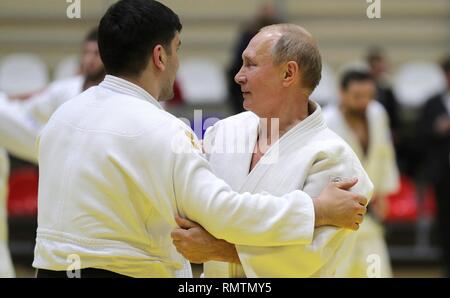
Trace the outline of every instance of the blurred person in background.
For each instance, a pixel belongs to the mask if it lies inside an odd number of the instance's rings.
[[[376,47],[372,47],[368,52],[366,60],[370,68],[370,72],[374,80],[376,89],[374,98],[380,102],[384,107],[389,117],[389,125],[391,129],[392,133],[394,137],[399,126],[399,106],[391,87],[388,81],[387,75],[389,71],[389,65],[384,53],[381,49]]]
[[[91,87],[97,85],[104,79],[105,73],[104,67],[99,53],[98,44],[98,28],[93,28],[87,34],[83,42],[81,50],[80,65],[79,74],[71,78],[59,80],[52,83],[47,88],[26,100],[23,105],[26,114],[31,116],[38,126],[42,126],[46,124],[50,117],[57,108],[68,100],[76,96]],[[175,81],[174,88],[174,96],[172,100],[168,102],[169,108],[183,103],[183,96],[179,84]]]
[[[8,187],[8,182],[10,171],[10,164],[7,150],[12,150],[17,157],[31,162],[36,162],[37,158],[34,149],[35,139],[38,132],[33,123],[28,119],[22,113],[18,113],[13,109],[8,101],[6,94],[0,93],[0,278],[11,277],[15,277],[14,268],[11,259],[10,252],[8,246],[8,216],[7,209]]]
[[[99,54],[97,39],[98,39],[98,31],[95,27],[87,35],[83,42],[81,50],[80,65],[79,75],[70,78],[56,81],[52,83],[44,90],[25,101],[24,106],[27,114],[31,115],[38,125],[45,125],[55,110],[63,103],[79,94],[90,87],[97,85],[102,81],[105,75],[104,67]]]
[[[83,43],[80,64],[80,74],[72,78],[56,81],[40,92],[23,101],[9,99],[6,94],[0,94],[0,218],[0,277],[14,277],[14,272],[8,247],[7,203],[8,191],[8,183],[10,167],[7,151],[20,159],[37,164],[37,151],[35,147],[36,138],[40,130],[47,122],[55,110],[65,102],[90,87],[98,84],[104,77],[104,68],[99,54],[97,42],[97,28],[90,30]]]
[[[0,148],[0,278],[15,277],[14,269],[12,263],[10,253],[8,246],[8,233],[7,200],[8,188],[9,166],[9,161],[7,153],[4,148]],[[1,94],[0,95],[0,104],[3,106],[6,96]],[[0,116],[0,120],[4,118]]]
[[[434,186],[437,206],[437,224],[442,250],[442,262],[444,269],[444,273],[446,277],[450,277],[450,55],[442,61],[441,66],[446,78],[447,86],[446,90],[430,98],[425,104],[422,111],[422,119],[421,124],[423,139],[423,143],[426,144],[426,176],[430,184]]]
[[[368,71],[360,70],[349,70],[342,75],[341,84],[340,101],[338,106],[329,106],[324,109],[324,117],[329,127],[346,140],[358,156],[374,185],[374,193],[368,213],[357,234],[356,244],[351,258],[352,268],[351,277],[368,277],[371,273],[367,270],[372,261],[371,254],[379,257],[380,271],[378,276],[375,271],[374,275],[380,277],[392,277],[392,272],[387,248],[384,238],[381,222],[387,213],[387,195],[396,191],[399,186],[399,175],[395,159],[395,154],[391,138],[388,115],[382,105],[377,101],[373,100],[376,92],[376,87],[374,79]]]
[[[71,78],[55,81],[42,91],[23,101],[7,99],[5,96],[0,104],[0,145],[7,149],[10,153],[26,160],[32,161],[36,162],[37,158],[35,150],[35,139],[40,128],[45,125],[53,113],[61,105],[90,87],[96,85],[103,80],[105,73],[102,61],[99,55],[97,40],[97,28],[93,28],[87,35],[82,46],[82,52],[80,60],[80,74]]]
[[[242,65],[242,54],[245,49],[254,35],[256,35],[260,29],[266,26],[278,23],[282,21],[276,8],[271,4],[265,4],[259,8],[259,10],[255,18],[245,25],[243,30],[239,35],[234,48],[231,62],[226,72],[226,76],[228,93],[228,97],[235,114],[245,111],[242,104],[242,95],[240,87],[234,80],[236,73],[238,73]]]

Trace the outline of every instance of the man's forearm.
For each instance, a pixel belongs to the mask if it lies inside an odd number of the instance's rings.
[[[216,240],[220,243],[218,243],[218,248],[219,246],[220,250],[217,250],[218,255],[214,256],[213,256],[211,260],[224,262],[240,264],[240,261],[235,245],[227,242],[223,240]]]
[[[193,263],[203,263],[209,261],[219,261],[239,264],[240,261],[234,244],[229,243],[224,240],[216,238],[196,223],[179,217],[174,218],[180,227],[172,231],[171,235],[174,244],[178,252]]]

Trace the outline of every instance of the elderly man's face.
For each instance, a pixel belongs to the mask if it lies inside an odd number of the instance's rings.
[[[253,112],[263,118],[267,118],[275,116],[280,104],[280,93],[282,86],[282,80],[283,76],[281,66],[274,65],[271,50],[273,46],[279,37],[279,33],[273,32],[260,32],[252,39],[242,55],[243,61],[243,65],[235,77],[235,81],[240,85],[244,100],[243,105],[245,109]]]

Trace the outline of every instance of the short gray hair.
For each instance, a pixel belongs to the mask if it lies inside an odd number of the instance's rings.
[[[275,65],[276,65],[290,61],[296,61],[302,74],[302,83],[309,91],[310,94],[320,82],[322,66],[321,57],[317,44],[310,33],[300,26],[293,24],[277,24],[264,27],[259,31],[271,31],[273,30],[281,33],[281,36],[273,47],[272,51],[273,61]]]

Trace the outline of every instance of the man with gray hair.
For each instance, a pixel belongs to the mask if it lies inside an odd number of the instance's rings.
[[[350,190],[367,197],[371,197],[373,186],[357,157],[350,147],[327,127],[324,121],[320,106],[308,98],[319,82],[321,75],[321,56],[315,41],[304,28],[291,24],[278,24],[262,28],[253,38],[243,53],[243,65],[234,80],[240,85],[244,100],[243,105],[247,111],[218,122],[206,132],[204,143],[205,151],[215,173],[227,182],[238,192],[266,192],[278,194],[300,188],[314,198],[329,181],[358,177],[359,183]],[[234,245],[213,237],[197,224],[184,219],[177,219],[181,228],[172,231],[172,239],[179,252],[193,262],[204,263],[205,277],[322,277],[347,276],[349,267],[348,260],[351,253],[355,237],[352,231],[330,226],[315,228],[312,243],[304,245],[290,245],[274,247],[263,247]],[[229,148],[246,148],[246,152],[224,152],[224,143]]]

